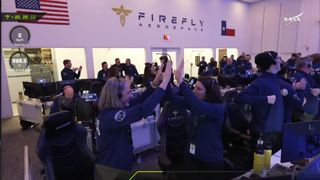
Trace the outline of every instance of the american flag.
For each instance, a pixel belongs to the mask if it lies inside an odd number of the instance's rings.
[[[66,25],[70,25],[70,21],[69,17],[68,10],[67,0],[15,0],[17,11],[17,13],[45,13],[45,14],[42,18],[35,22],[30,22],[32,23],[45,24]]]

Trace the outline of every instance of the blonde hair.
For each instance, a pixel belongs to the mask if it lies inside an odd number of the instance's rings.
[[[124,78],[121,78],[113,77],[109,79],[108,79],[101,91],[101,94],[98,105],[99,109],[102,110],[106,108],[120,108],[123,106],[120,100],[122,95],[122,93],[125,87],[126,82]]]

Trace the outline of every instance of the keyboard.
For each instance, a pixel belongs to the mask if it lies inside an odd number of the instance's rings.
[[[268,176],[281,176],[285,175],[292,174],[293,170],[290,168],[277,163],[277,164],[274,165],[267,173]]]

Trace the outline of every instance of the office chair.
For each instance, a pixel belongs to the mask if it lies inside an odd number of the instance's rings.
[[[89,89],[89,91],[90,93],[94,93],[98,96],[96,97],[100,97],[101,91],[101,90],[105,84],[105,81],[101,80],[102,81],[96,81],[91,83]]]
[[[160,145],[161,150],[159,160],[159,164],[160,168],[164,171],[176,171],[181,169],[182,167],[185,146],[187,142],[186,123],[187,119],[190,115],[185,109],[178,105],[170,102],[166,102],[160,115],[157,126],[159,131],[161,144]]]
[[[238,94],[237,90],[233,90],[225,93],[224,97],[225,113],[225,117],[222,134],[224,147],[226,151],[224,155],[226,164],[228,165],[230,170],[249,170],[252,163],[251,160],[251,148],[250,144],[251,138],[247,131],[249,129],[250,123],[252,117],[250,109],[247,109],[247,105],[242,105],[234,103],[234,99]]]
[[[39,157],[43,164],[45,169],[46,179],[50,180],[73,179],[78,179],[88,180],[93,179],[94,165],[94,157],[89,150],[86,143],[87,135],[87,131],[82,127],[74,123],[74,117],[72,113],[68,111],[61,111],[47,116],[44,122],[42,131],[40,133],[37,146],[37,152]]]

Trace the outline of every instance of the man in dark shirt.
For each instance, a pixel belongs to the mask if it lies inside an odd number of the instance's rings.
[[[135,65],[131,64],[131,60],[128,58],[127,57],[125,65],[123,66],[125,74],[126,75],[130,77],[136,77],[140,74],[137,72],[136,66],[135,68]]]
[[[79,68],[72,68],[71,70],[72,65],[71,60],[67,59],[66,58],[63,62],[64,66],[64,68],[61,72],[62,81],[63,80],[72,80],[79,79],[81,73],[82,67],[81,65]],[[75,72],[78,71],[77,73]]]
[[[306,121],[314,119],[314,118],[317,114],[319,109],[318,110],[319,102],[318,97],[320,93],[320,88],[318,84],[316,83],[311,75],[313,63],[311,57],[303,57],[296,60],[296,71],[291,78],[292,81],[300,81],[301,79],[305,79],[306,81],[306,88],[303,90],[298,90],[297,93],[305,95],[305,99],[306,101],[305,103],[300,110],[302,110],[303,114],[300,118],[301,120]]]
[[[205,58],[206,57],[202,56],[201,60],[197,66],[199,67],[198,71],[198,75],[200,76],[202,72],[206,69],[207,65],[207,61],[206,63]]]
[[[101,67],[102,65],[102,68],[98,73],[97,79],[104,80],[106,80],[108,76],[108,66],[107,62],[103,61],[105,62],[102,62]]]
[[[118,58],[115,59],[115,64],[113,64],[110,68],[110,69],[113,68],[116,70],[114,71],[118,73],[117,76],[122,77],[123,77],[123,67],[124,65],[120,63],[120,59]]]

